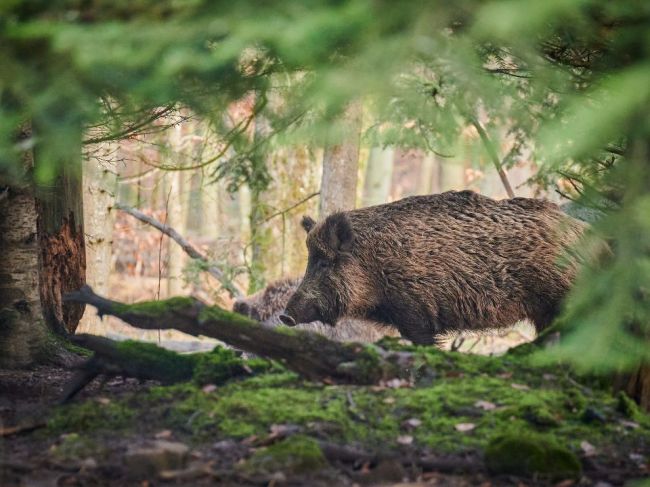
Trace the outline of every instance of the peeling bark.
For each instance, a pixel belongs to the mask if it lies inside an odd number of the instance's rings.
[[[68,217],[63,219],[59,231],[39,235],[40,263],[39,284],[41,303],[46,321],[51,328],[60,334],[73,333],[84,312],[84,306],[71,303],[64,303],[62,298],[64,294],[80,287],[85,284],[85,248],[83,231],[75,220],[75,215],[71,212]]]

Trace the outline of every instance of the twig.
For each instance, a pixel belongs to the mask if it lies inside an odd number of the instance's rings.
[[[450,347],[450,351],[455,352],[459,351],[460,347],[462,346],[465,341],[465,337],[462,336],[462,335],[458,335],[452,342]]]
[[[37,422],[19,425],[11,427],[4,427],[0,428],[0,436],[2,438],[16,435],[31,432],[44,427],[48,424],[44,421],[37,421]]]
[[[226,277],[222,270],[208,260],[208,258],[192,245],[173,228],[168,225],[162,223],[138,210],[122,204],[116,203],[114,207],[155,228],[175,241],[190,257],[207,265],[206,271],[216,278],[233,297],[240,297],[244,296],[243,291],[233,282]]]
[[[261,223],[265,223],[278,216],[283,215],[287,213],[317,196],[320,195],[320,191],[311,194],[294,204],[286,208],[271,215],[262,221]]]
[[[509,198],[514,198],[515,196],[504,169],[503,168],[497,153],[496,149],[493,144],[487,133],[478,120],[472,117],[469,117],[470,123],[476,128],[489,156],[491,159],[497,171]]]
[[[141,129],[151,124],[155,121],[165,116],[174,110],[175,105],[170,105],[158,111],[154,111],[147,117],[139,121],[117,133],[110,133],[106,135],[95,138],[87,139],[83,141],[83,145],[97,144],[102,142],[126,139],[133,136],[135,134]]]

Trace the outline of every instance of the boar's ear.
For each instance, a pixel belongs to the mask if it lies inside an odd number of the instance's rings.
[[[354,239],[354,233],[348,218],[344,213],[335,213],[327,218],[327,239],[330,247],[335,253],[351,251]]]
[[[309,233],[316,223],[314,219],[309,216],[305,215],[303,217],[301,221],[301,225],[306,232]]]

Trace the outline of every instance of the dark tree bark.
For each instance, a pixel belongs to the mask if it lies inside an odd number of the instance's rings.
[[[68,291],[79,288],[85,281],[85,251],[83,223],[81,182],[81,153],[79,144],[78,158],[61,165],[62,169],[59,175],[47,185],[36,186],[31,181],[31,175],[36,163],[34,150],[26,149],[24,153],[24,173],[22,181],[12,180],[0,184],[5,190],[6,195],[0,204],[0,367],[19,367],[49,361],[69,363],[72,358],[54,337],[54,333],[62,335],[74,332],[83,312],[83,306],[76,303],[63,303],[62,296]],[[19,138],[28,141],[31,137],[31,128],[23,128]],[[74,148],[76,141],[69,141]]]
[[[86,264],[83,218],[82,170],[81,161],[81,129],[78,130],[79,139],[65,142],[78,149],[69,151],[76,155],[73,160],[59,161],[53,160],[39,161],[38,145],[34,155],[34,165],[45,164],[57,164],[59,168],[58,174],[53,181],[46,185],[37,185],[36,192],[38,217],[37,224],[39,252],[39,286],[43,315],[49,328],[61,334],[74,333],[84,311],[84,306],[74,303],[63,303],[63,295],[84,285]]]

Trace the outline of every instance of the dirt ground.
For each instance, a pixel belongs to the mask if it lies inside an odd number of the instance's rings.
[[[152,420],[152,424],[140,424],[127,434],[105,432],[92,437],[97,444],[84,444],[75,432],[49,436],[41,429],[6,436],[0,440],[0,486],[9,486],[182,485],[311,485],[478,486],[486,487],[501,486],[555,485],[561,487],[576,485],[596,485],[600,487],[623,485],[630,478],[641,478],[650,474],[647,449],[644,455],[639,454],[639,445],[626,445],[623,437],[617,447],[591,454],[586,446],[582,456],[583,472],[581,479],[552,482],[537,479],[490,475],[483,465],[480,452],[470,450],[458,455],[435,456],[432,452],[419,450],[405,441],[398,460],[389,457],[366,459],[352,448],[324,445],[323,450],[330,461],[327,468],[319,468],[316,475],[309,468],[263,475],[248,474],[239,468],[245,460],[255,456],[255,452],[301,432],[292,425],[272,425],[267,435],[251,435],[242,439],[217,438],[194,442],[182,428],[164,429]],[[40,367],[30,371],[0,371],[0,420],[5,434],[11,426],[38,426],[50,415],[72,375],[71,371],[53,367]],[[141,396],[157,383],[151,382],[141,383],[132,379],[115,378],[104,382],[96,379],[73,400],[77,404],[88,404],[93,408],[101,409],[126,398],[137,404]],[[403,460],[408,457],[431,459],[410,466]],[[307,433],[318,437],[320,429],[328,426],[318,424]],[[139,449],[149,451],[161,448],[165,451],[143,456]],[[187,422],[192,421],[193,415],[188,413]],[[180,456],[184,457],[181,468]]]

